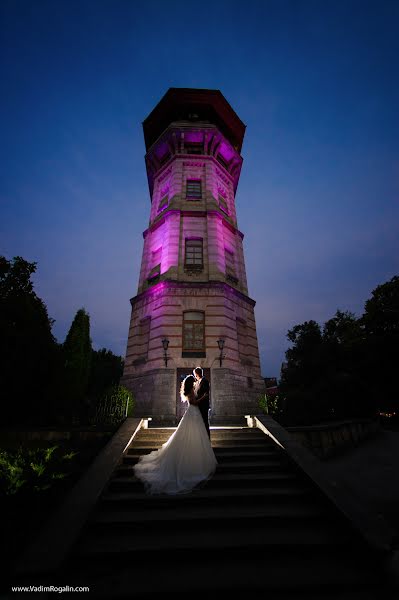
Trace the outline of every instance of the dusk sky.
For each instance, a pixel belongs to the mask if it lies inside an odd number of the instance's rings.
[[[63,342],[76,311],[83,306],[91,316],[91,334],[94,348],[105,347],[124,357],[130,317],[130,298],[136,294],[143,242],[142,233],[148,224],[150,201],[145,169],[142,122],[170,86],[219,89],[247,127],[242,152],[244,161],[236,198],[238,227],[243,232],[249,294],[254,299],[263,376],[278,376],[288,343],[286,332],[296,324],[312,319],[323,325],[338,309],[351,311],[360,316],[373,288],[399,274],[399,1],[303,0],[290,1],[180,0],[159,1],[83,0],[0,0],[1,125],[0,252],[9,259],[17,255],[38,263],[34,279],[36,292],[46,303],[57,341]]]

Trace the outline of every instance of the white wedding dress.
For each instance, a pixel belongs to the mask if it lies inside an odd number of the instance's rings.
[[[176,494],[190,492],[195,486],[211,477],[218,465],[200,412],[197,406],[189,404],[177,428],[166,443],[159,449],[141,457],[138,463],[133,467],[135,476],[143,482],[148,494]]]

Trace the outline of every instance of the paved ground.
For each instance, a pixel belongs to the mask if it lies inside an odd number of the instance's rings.
[[[353,493],[359,497],[359,501],[368,504],[372,510],[383,515],[388,523],[399,536],[399,431],[383,430],[374,437],[364,441],[357,447],[348,451],[344,454],[324,461],[326,473],[339,480],[352,489]]]

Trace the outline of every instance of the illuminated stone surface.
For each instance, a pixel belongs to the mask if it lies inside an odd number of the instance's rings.
[[[182,415],[178,393],[181,379],[198,365],[206,369],[211,383],[212,422],[217,423],[258,410],[257,401],[264,388],[264,381],[261,376],[254,310],[255,303],[248,295],[243,246],[243,234],[238,230],[235,205],[235,196],[242,164],[241,149],[245,127],[219,91],[171,88],[143,123],[147,153],[145,157],[151,200],[149,226],[143,233],[144,245],[137,294],[131,301],[132,309],[124,371],[123,382],[136,396],[136,416],[153,416],[161,421],[174,423]],[[204,323],[183,325],[185,311],[201,312]],[[168,363],[166,368],[162,341],[165,337],[169,340]],[[220,337],[225,340],[222,365],[217,341]],[[203,331],[203,345],[199,340]]]

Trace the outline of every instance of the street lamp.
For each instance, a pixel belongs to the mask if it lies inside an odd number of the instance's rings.
[[[163,348],[164,352],[164,357],[165,365],[167,368],[168,357],[167,353],[169,342],[170,341],[166,338],[165,337],[162,341]]]
[[[217,340],[217,342],[220,352],[219,359],[220,363],[220,367],[222,367],[222,361],[224,357],[223,352],[223,351],[225,340],[221,338]]]

